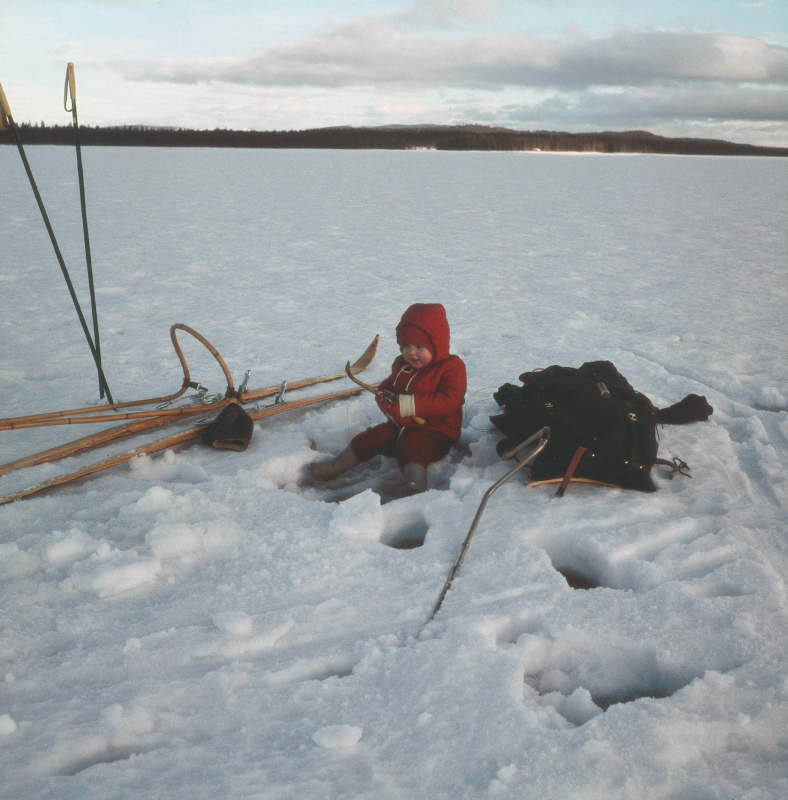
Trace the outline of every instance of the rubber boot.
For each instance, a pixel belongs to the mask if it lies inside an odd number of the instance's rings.
[[[405,483],[400,492],[400,497],[406,497],[421,493],[425,491],[427,487],[427,473],[426,468],[419,464],[415,463],[407,463],[402,468],[402,474],[405,479]]]
[[[332,460],[325,462],[313,462],[309,464],[309,471],[313,478],[321,481],[334,479],[345,472],[356,466],[360,463],[352,448],[348,447]]]

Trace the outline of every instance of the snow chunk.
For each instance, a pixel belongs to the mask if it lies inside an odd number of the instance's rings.
[[[477,469],[461,463],[457,468],[455,472],[451,477],[449,483],[450,489],[458,496],[462,497],[477,487],[479,479],[479,474]]]
[[[235,636],[244,635],[250,633],[252,628],[252,618],[244,612],[229,611],[215,614],[211,616],[212,623],[220,630]]]
[[[347,725],[337,725],[324,727],[315,732],[312,738],[315,743],[324,748],[332,749],[352,747],[357,744],[361,737],[363,732],[362,727]]]
[[[545,708],[551,708],[570,724],[580,727],[604,711],[594,702],[589,690],[584,687],[579,687],[567,696],[559,691],[553,691],[546,694],[540,699]]]
[[[40,568],[41,564],[39,557],[32,553],[20,549],[16,543],[12,543],[0,544],[0,576],[7,577],[21,577],[33,574]]]
[[[788,397],[782,393],[775,387],[764,386],[757,389],[753,394],[753,399],[757,407],[769,410],[784,410],[788,409]]]
[[[297,483],[303,475],[306,465],[314,459],[314,454],[302,432],[278,432],[266,431],[265,438],[259,446],[259,454],[263,460],[255,474],[256,483],[261,488],[285,487],[293,483]]]
[[[15,732],[17,728],[16,722],[7,714],[2,714],[0,717],[0,736],[6,736]]]
[[[237,528],[232,520],[213,520],[205,523],[183,522],[158,524],[145,536],[145,540],[152,554],[162,561],[169,561],[198,553],[215,550],[236,540],[237,536]]]
[[[51,536],[51,541],[44,547],[44,556],[49,563],[54,566],[63,566],[83,558],[95,551],[98,544],[95,539],[76,527],[72,527],[66,532],[54,530]]]
[[[205,469],[171,450],[165,450],[161,456],[155,459],[145,454],[133,458],[129,463],[131,469],[135,476],[152,481],[161,482],[179,481],[194,484],[206,481],[209,476]]]
[[[225,658],[232,659],[266,651],[274,647],[280,639],[292,629],[295,623],[290,619],[281,624],[269,627],[256,635],[248,636],[252,632],[253,618],[239,612],[220,612],[211,617],[213,624],[220,630],[232,637],[217,643],[212,643],[207,647],[197,652],[197,657],[204,658],[219,656]]]
[[[145,540],[156,558],[164,560],[170,560],[202,550],[202,539],[189,524],[179,523],[174,525],[162,525],[155,528],[145,536]]]
[[[339,504],[329,525],[329,529],[332,534],[362,539],[379,541],[383,533],[385,525],[385,518],[380,502],[380,497],[368,488],[366,491]]]
[[[579,687],[570,695],[566,698],[562,708],[558,710],[569,721],[578,726],[584,724],[599,714],[604,712],[593,700],[589,690],[583,687]]]
[[[163,488],[159,486],[153,486],[146,492],[144,496],[137,501],[134,508],[134,512],[146,513],[163,511],[170,507],[174,504],[174,495],[172,491]],[[132,466],[134,465],[134,461],[132,461]]]
[[[246,655],[263,652],[275,646],[279,640],[293,628],[295,623],[291,620],[265,630],[258,635],[247,638],[241,638],[244,634],[231,631],[229,633],[237,638],[222,644],[214,652],[227,658],[235,658]]]
[[[98,551],[89,558],[74,565],[71,575],[71,582],[76,589],[104,598],[125,592],[153,582],[162,569],[159,559],[141,557],[134,554],[101,546]]]
[[[136,744],[139,740],[155,731],[156,723],[155,717],[151,710],[142,703],[137,703],[127,710],[120,704],[114,704],[101,711],[104,733],[108,742],[114,746],[123,746]]]
[[[496,777],[490,784],[488,788],[488,793],[492,796],[507,794],[509,790],[507,783],[516,775],[518,767],[515,764],[511,764],[498,770]]]

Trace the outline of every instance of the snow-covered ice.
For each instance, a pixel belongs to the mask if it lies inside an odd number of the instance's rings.
[[[369,394],[262,420],[243,454],[196,446],[142,458],[69,486],[0,507],[0,798],[438,798],[782,800],[788,795],[788,478],[788,279],[788,161],[772,159],[478,153],[275,151],[85,148],[83,153],[104,365],[116,401],[159,396],[179,389],[183,377],[169,339],[169,325],[180,321],[204,334],[224,357],[237,383],[249,368],[253,387],[339,370],[381,332],[380,352],[365,378],[382,379],[395,355],[394,325],[411,302],[443,302],[452,326],[452,345],[468,366],[469,388],[461,447],[431,469],[428,493],[388,503],[401,479],[390,461],[376,460],[321,488],[303,481],[305,465],[340,451],[354,434],[379,419]],[[696,391],[715,407],[710,422],[660,430],[660,453],[686,459],[694,477],[668,480],[659,468],[653,496],[573,484],[563,499],[514,479],[492,496],[458,576],[433,622],[426,622],[486,489],[510,467],[495,455],[492,392],[527,369],[607,358],[660,407]],[[0,149],[4,194],[0,231],[0,383],[4,418],[97,403],[95,370],[17,152]],[[66,148],[33,147],[28,156],[86,313],[89,309],[74,152]],[[85,426],[0,432],[1,463],[86,434]],[[1,476],[2,496],[100,457],[94,452]],[[187,336],[183,345],[193,379],[221,393],[224,379],[212,355]],[[145,441],[142,435],[100,451],[101,456]]]

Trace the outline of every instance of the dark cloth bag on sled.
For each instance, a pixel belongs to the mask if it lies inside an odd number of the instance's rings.
[[[207,426],[202,436],[202,442],[215,448],[242,451],[247,448],[252,435],[254,424],[252,419],[238,403],[231,403],[223,409],[213,422]]]
[[[657,458],[657,424],[684,424],[708,419],[713,410],[702,396],[690,395],[667,409],[657,410],[646,396],[636,391],[610,361],[587,362],[578,369],[555,366],[520,374],[521,387],[504,383],[493,396],[504,412],[489,419],[508,437],[497,444],[497,451],[501,456],[543,427],[549,425],[551,432],[548,444],[531,466],[531,482],[559,480],[567,476],[647,492],[656,491],[650,472],[655,463],[667,464],[686,475],[689,468],[677,458],[672,462]]]

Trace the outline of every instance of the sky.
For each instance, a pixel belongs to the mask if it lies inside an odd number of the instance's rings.
[[[722,139],[744,143],[788,147],[788,0],[421,0],[288,0],[284,3],[237,0],[0,0],[0,79],[16,122],[71,123],[62,103],[67,62],[75,64],[78,115],[81,125],[148,125],[214,129],[294,130],[346,125],[485,124],[521,130],[592,131],[646,130],[659,135]]]

